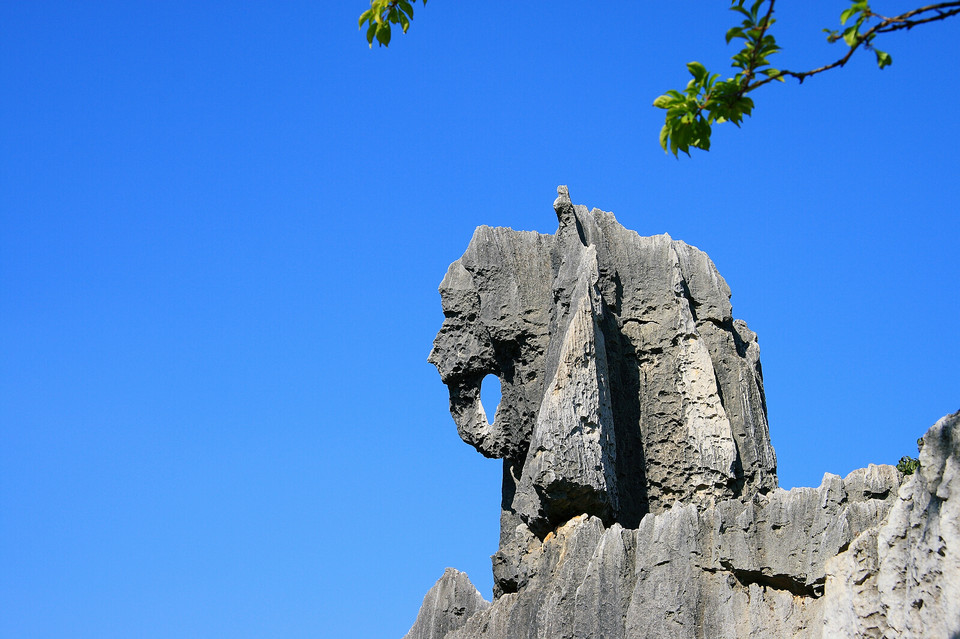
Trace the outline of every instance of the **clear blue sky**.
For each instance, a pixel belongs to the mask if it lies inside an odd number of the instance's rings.
[[[4,2],[0,13],[0,638],[401,637],[412,623],[423,595],[448,565],[466,570],[489,598],[489,555],[496,550],[500,468],[458,440],[439,376],[425,360],[442,317],[436,286],[481,223],[553,233],[555,186],[568,183],[575,202],[610,210],[641,234],[669,233],[707,251],[732,287],[734,312],[759,333],[773,441],[783,486],[817,485],[825,471],[843,474],[872,462],[895,463],[937,418],[960,407],[958,108],[953,86],[960,19],[889,38],[894,65],[881,73],[866,55],[840,72],[759,92],[757,114],[740,129],[717,127],[712,152],[676,162],[657,146],[662,113],[649,105],[659,93],[685,84],[688,60],[723,70],[732,52],[722,35],[735,21],[725,2],[638,3],[529,2],[498,6],[432,0],[389,50],[369,50],[355,22],[366,2],[127,2]],[[840,55],[819,30],[835,22],[845,2],[784,4],[779,26],[782,68],[813,67]]]

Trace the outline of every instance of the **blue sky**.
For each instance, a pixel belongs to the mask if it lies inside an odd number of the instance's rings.
[[[412,623],[423,595],[448,565],[465,570],[488,597],[492,584],[488,557],[496,550],[500,468],[458,440],[443,385],[425,358],[442,320],[437,284],[480,224],[553,232],[555,186],[568,183],[575,202],[614,211],[623,224],[647,235],[667,232],[708,252],[733,290],[734,313],[759,333],[772,434],[783,486],[817,485],[825,471],[843,474],[869,463],[895,463],[937,418],[960,407],[957,113],[952,62],[960,36],[958,19],[889,38],[894,65],[881,73],[866,55],[838,72],[757,92],[757,112],[742,128],[716,127],[713,151],[676,161],[657,146],[662,113],[649,105],[663,91],[683,86],[691,59],[722,72],[731,53],[722,33],[736,22],[725,2],[515,3],[502,12],[467,3],[433,0],[389,49],[369,50],[355,22],[365,2],[349,2],[6,2],[0,8],[0,628],[2,637],[401,637]],[[836,22],[844,1],[781,9],[779,66],[807,69],[840,56],[819,30]]]

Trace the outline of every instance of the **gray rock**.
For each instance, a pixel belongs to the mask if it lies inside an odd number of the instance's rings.
[[[526,552],[531,534],[540,539],[573,516],[584,513],[634,529],[646,513],[658,513],[678,500],[707,507],[720,500],[766,493],[776,488],[775,456],[769,439],[756,336],[731,315],[730,290],[705,253],[665,235],[645,239],[621,226],[612,214],[572,204],[564,186],[553,206],[560,224],[555,236],[480,226],[463,256],[452,265],[439,288],[445,319],[430,355],[449,391],[451,412],[462,438],[484,455],[505,459],[500,549],[494,559],[497,594],[514,591],[527,579]],[[488,373],[500,377],[502,398],[491,425],[479,399],[481,382]]]
[[[570,307],[564,311],[568,316],[564,335],[550,344],[553,349],[547,356],[547,384],[533,431],[521,478],[513,500],[513,507],[530,529],[548,531],[554,522],[562,522],[582,512],[593,512],[609,518],[618,511],[617,483],[615,474],[616,446],[604,339],[600,326],[603,310],[596,284],[599,278],[595,250],[588,246],[577,266]]]
[[[903,484],[885,521],[861,534],[848,549],[828,562],[824,637],[960,637],[960,416],[960,412],[941,418],[925,435],[920,455],[920,468]]]
[[[441,639],[460,627],[476,613],[490,607],[490,602],[486,601],[471,582],[466,574],[448,567],[443,575],[427,593],[414,625],[403,639]]]
[[[462,438],[486,456],[504,459],[500,546],[493,557],[494,603],[485,603],[463,574],[449,570],[429,593],[410,637],[482,638],[675,638],[754,637],[960,637],[960,413],[942,419],[925,435],[920,470],[906,482],[894,467],[871,465],[842,477],[826,474],[819,488],[777,489],[775,454],[770,444],[756,335],[732,315],[729,289],[706,254],[666,235],[644,238],[618,224],[612,214],[572,204],[564,186],[553,205],[560,224],[555,236],[478,227],[465,254],[451,266],[440,287],[445,319],[430,356],[450,392],[450,409]],[[491,425],[479,400],[480,382],[488,373],[500,377],[503,397]]]
[[[607,528],[600,518],[583,515],[569,519],[527,555],[532,567],[527,583],[515,593],[504,594],[489,608],[472,617],[452,638],[589,637],[657,637],[696,638],[729,637],[821,637],[825,564],[860,535],[877,527],[895,499],[899,478],[893,466],[873,466],[867,471],[856,471],[844,479],[828,474],[819,488],[781,491],[745,502],[735,498],[704,509],[676,503],[671,509],[644,517],[637,529],[627,529],[616,522]],[[862,496],[866,473],[879,491]]]

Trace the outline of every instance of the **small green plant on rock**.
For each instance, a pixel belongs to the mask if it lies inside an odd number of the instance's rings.
[[[918,459],[908,456],[902,456],[896,467],[899,472],[905,475],[911,475],[919,468],[920,464]]]
[[[902,456],[896,467],[899,472],[905,475],[911,475],[920,467],[920,463],[919,459],[908,456]],[[917,440],[918,451],[923,449],[923,439],[922,437]]]

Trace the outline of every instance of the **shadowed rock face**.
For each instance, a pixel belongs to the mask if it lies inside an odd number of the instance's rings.
[[[641,237],[619,225],[612,214],[573,205],[564,186],[554,204],[560,227],[554,236],[480,226],[462,257],[451,265],[440,287],[445,320],[430,355],[450,393],[450,409],[462,438],[486,456],[504,459],[500,546],[493,559],[495,602],[483,602],[464,574],[449,570],[428,595],[409,637],[482,638],[542,638],[889,637],[960,636],[960,529],[956,495],[960,490],[960,413],[944,418],[925,435],[920,470],[906,484],[893,466],[870,466],[842,478],[827,473],[820,488],[777,489],[775,456],[769,438],[757,340],[744,322],[732,318],[727,285],[705,253],[667,236]],[[488,373],[499,376],[503,396],[491,425],[479,400],[481,382]]]

